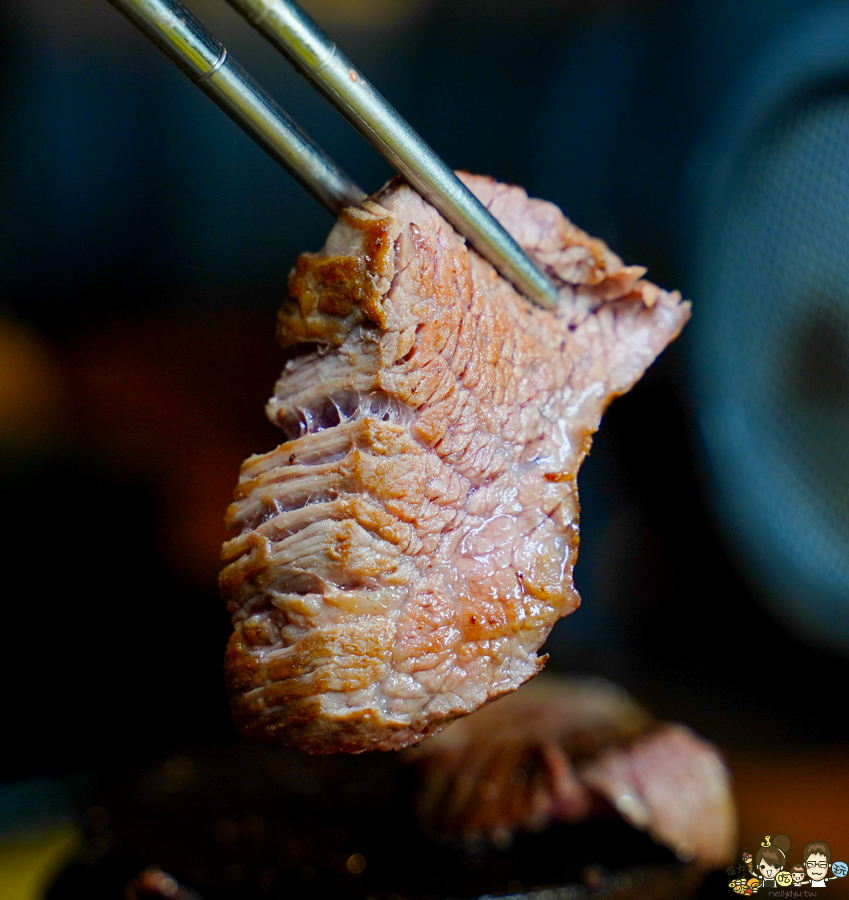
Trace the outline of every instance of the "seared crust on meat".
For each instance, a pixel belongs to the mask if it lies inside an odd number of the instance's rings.
[[[688,319],[689,304],[643,280],[644,269],[626,266],[601,243],[575,228],[555,207],[485,178],[463,176],[470,187],[562,287],[556,311],[541,310],[518,294],[413,189],[395,180],[361,207],[344,211],[321,252],[300,257],[279,316],[280,340],[294,351],[268,404],[268,416],[285,431],[288,440],[272,452],[247,459],[226,522],[240,533],[224,545],[221,590],[235,623],[225,662],[234,714],[243,731],[320,752],[402,748],[521,684],[538,672],[545,661],[536,655],[554,622],[580,603],[571,579],[578,543],[577,472],[608,400],[629,389]]]

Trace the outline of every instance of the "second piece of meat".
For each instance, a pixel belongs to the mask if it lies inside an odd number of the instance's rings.
[[[486,178],[463,178],[528,253],[562,285],[556,310],[539,310],[512,288],[414,190],[396,180],[361,207],[344,210],[320,254],[300,257],[280,314],[280,339],[293,352],[268,404],[268,415],[287,434],[285,444],[245,462],[227,522],[240,533],[225,545],[221,588],[235,624],[226,659],[233,712],[243,731],[317,752],[402,748],[523,683],[539,671],[544,661],[536,654],[555,621],[580,604],[571,578],[578,545],[577,473],[608,401],[629,389],[685,324],[690,305],[642,279],[645,269],[626,266],[602,243],[576,229],[556,207]]]
[[[683,860],[707,869],[723,866],[733,857],[737,835],[736,815],[728,771],[717,749],[681,724],[657,723],[623,689],[600,679],[565,679],[544,675],[515,695],[498,701],[453,725],[418,749],[407,751],[406,760],[419,768],[418,816],[424,828],[438,836],[476,842],[484,839],[503,847],[518,831],[539,831],[556,822],[579,823],[599,811],[599,799],[637,829],[644,830]]]

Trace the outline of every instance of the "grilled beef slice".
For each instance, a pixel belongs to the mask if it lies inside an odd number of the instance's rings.
[[[232,707],[242,731],[319,753],[404,748],[528,680],[544,666],[537,652],[556,620],[581,602],[571,580],[578,547],[577,473],[607,403],[633,385],[689,318],[689,304],[642,279],[645,269],[625,266],[605,245],[577,229],[553,206],[489,179],[464,175],[465,182],[533,258],[563,285],[555,312],[538,309],[506,282],[413,189],[396,180],[361,206],[344,210],[321,252],[299,257],[279,318],[279,340],[292,353],[267,407],[268,416],[285,431],[286,441],[271,452],[246,459],[226,521],[240,533],[224,545],[221,589],[235,625],[225,660]]]
[[[737,821],[729,773],[718,750],[684,726],[656,721],[619,687],[598,679],[563,679],[544,674],[523,690],[464,719],[418,749],[406,751],[402,758],[420,771],[417,812],[424,831],[440,837],[459,838],[478,846],[484,839],[500,847],[509,844],[516,832],[541,830],[556,822],[577,823],[595,815],[608,815],[611,808],[634,827],[646,831],[682,859],[705,869],[723,867],[733,858],[737,837]]]

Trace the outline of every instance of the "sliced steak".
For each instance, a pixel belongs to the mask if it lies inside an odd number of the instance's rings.
[[[503,847],[517,831],[539,831],[556,822],[575,823],[612,808],[631,825],[648,833],[683,859],[707,870],[729,863],[736,847],[737,825],[729,774],[716,748],[682,725],[658,724],[621,689],[601,680],[558,679],[545,675],[518,693],[480,710],[404,757],[419,770],[418,817],[426,832],[477,844],[483,840]]]
[[[579,778],[588,788],[604,797],[634,827],[647,831],[657,842],[667,845],[685,862],[694,861],[704,869],[719,868],[732,861],[737,841],[737,820],[728,771],[715,748],[683,725],[665,724],[656,730],[645,734],[630,747],[623,749],[612,748],[579,769]]]
[[[405,752],[404,759],[418,770],[417,816],[424,831],[437,837],[459,838],[473,845],[483,840],[500,847],[508,845],[517,831],[540,831],[555,821],[572,823],[587,819],[593,810],[593,795],[578,775],[575,764],[592,760],[609,748],[623,747],[654,724],[650,716],[620,688],[600,679],[567,680],[545,674],[519,692],[490,705],[459,721],[420,747]]]
[[[287,437],[280,447],[245,461],[227,521],[240,534],[225,544],[221,589],[235,624],[225,663],[235,718],[244,732],[319,752],[404,748],[534,676],[545,662],[536,654],[556,620],[580,604],[571,578],[578,545],[577,472],[608,401],[629,389],[687,321],[689,304],[643,280],[644,268],[627,267],[601,243],[575,228],[555,207],[485,178],[464,176],[466,182],[527,251],[563,285],[555,312],[538,309],[513,289],[413,189],[395,180],[360,208],[345,209],[320,253],[300,256],[279,316],[279,339],[292,352],[266,411]]]

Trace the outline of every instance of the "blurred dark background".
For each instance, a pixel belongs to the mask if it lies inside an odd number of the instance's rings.
[[[557,625],[548,647],[557,670],[601,674],[620,682],[663,717],[684,720],[733,754],[849,750],[842,706],[849,636],[849,229],[849,3],[808,0],[571,0],[313,0],[307,8],[450,165],[517,183],[560,206],[580,226],[606,240],[626,261],[648,265],[651,279],[694,298],[693,323],[631,394],[613,403],[581,474],[582,548],[576,575],[584,606]],[[234,741],[220,665],[229,623],[215,589],[223,515],[243,457],[272,447],[279,436],[263,418],[263,405],[282,364],[273,336],[275,312],[296,254],[320,246],[332,220],[103,0],[30,0],[0,7],[0,477],[4,556],[2,685],[8,734],[0,776],[7,782],[129,766],[175,749]],[[314,138],[369,191],[391,176],[387,165],[220,0],[196,0],[191,7]]]

